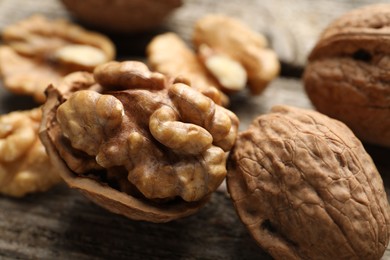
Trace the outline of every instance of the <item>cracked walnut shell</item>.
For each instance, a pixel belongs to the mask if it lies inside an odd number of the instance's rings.
[[[303,78],[306,91],[314,106],[321,112],[344,122],[362,141],[383,146],[390,147],[390,90],[389,77],[390,61],[389,57],[390,53],[387,47],[390,43],[389,37],[390,33],[390,4],[376,4],[360,8],[347,13],[337,19],[326,28],[310,54]]]
[[[32,95],[37,102],[43,103],[45,99],[44,91],[50,83],[56,84],[60,81],[62,77],[72,72],[81,70],[86,71],[91,71],[98,65],[104,63],[113,59],[115,55],[115,48],[112,42],[106,37],[100,34],[88,31],[81,27],[62,19],[50,20],[40,15],[36,15],[5,28],[2,33],[2,38],[5,45],[0,46],[0,74],[4,82],[4,86],[13,92],[19,94]]]
[[[227,179],[228,189],[240,217],[258,243],[276,259],[380,259],[384,253],[389,242],[390,232],[390,208],[381,178],[372,160],[350,129],[340,122],[314,111],[284,106],[275,106],[269,114],[262,115],[255,119],[248,130],[240,133],[230,156]]]
[[[47,155],[44,147],[38,137],[38,131],[42,114],[40,108],[27,111],[16,111],[0,116],[0,193],[10,196],[21,197],[29,193],[46,191],[61,180],[56,169],[52,164]]]
[[[97,203],[110,210],[136,220],[145,220],[155,222],[164,222],[194,213],[204,204],[225,178],[227,154],[235,141],[238,125],[238,119],[233,113],[217,105],[210,99],[188,86],[164,75],[150,72],[142,62],[111,62],[98,66],[93,75],[88,73],[75,73],[67,76],[60,86],[48,88],[48,99],[44,107],[44,118],[41,128],[41,138],[48,150],[50,155],[62,168],[61,175],[69,185],[80,190]]]

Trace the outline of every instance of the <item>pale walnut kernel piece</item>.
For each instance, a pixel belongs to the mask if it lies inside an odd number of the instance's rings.
[[[362,141],[383,146],[390,147],[390,86],[389,82],[390,52],[387,47],[390,43],[390,19],[389,15],[390,9],[390,4],[375,4],[354,10],[345,14],[330,24],[324,31],[310,54],[303,78],[305,89],[314,106],[321,112],[342,121],[351,128]]]
[[[42,103],[45,99],[45,95],[44,92],[49,83],[58,84],[60,77],[55,67],[47,67],[44,63],[36,62],[28,57],[24,57],[16,53],[11,47],[5,46],[0,46],[0,74],[4,83],[4,86],[14,93],[22,95],[25,94],[32,95],[35,100]]]
[[[224,54],[216,52],[207,46],[208,45],[202,44],[199,48],[198,52],[200,57],[203,61],[205,66],[212,75],[218,80],[219,84],[223,90],[227,93],[232,92],[237,92],[245,88],[247,83],[247,74],[243,66],[237,61]]]
[[[112,42],[106,37],[100,34],[88,31],[80,27],[65,20],[49,20],[42,16],[36,15],[5,28],[2,33],[4,45],[0,47],[0,74],[4,81],[4,85],[11,91],[18,94],[23,94],[32,95],[36,101],[41,102],[45,101],[44,91],[49,83],[58,84],[62,77],[72,72],[81,70],[91,72],[98,65],[104,63],[113,59],[115,55],[115,48]]]
[[[211,98],[216,104],[227,106],[229,102],[228,97],[224,95],[221,91],[215,88],[220,88],[219,84],[201,63],[194,51],[190,49],[180,37],[174,33],[166,33],[157,36],[148,44],[147,49],[148,62],[152,70],[175,77],[183,77],[189,80],[189,84],[198,91]]]
[[[49,97],[44,107],[45,115],[41,128],[41,138],[51,156],[62,168],[61,175],[69,185],[81,190],[95,202],[112,211],[133,219],[157,222],[164,222],[191,214],[205,204],[212,192],[216,190],[225,177],[227,155],[234,143],[238,128],[238,119],[233,113],[216,104],[209,98],[187,85],[176,81],[159,73],[149,71],[142,62],[111,62],[98,66],[94,73],[95,82],[91,82],[88,77],[79,73],[70,75],[64,79],[69,87],[48,88]]]
[[[240,217],[258,243],[276,259],[380,259],[388,246],[390,234],[390,208],[381,178],[372,160],[352,131],[341,122],[314,111],[284,106],[275,106],[270,113],[255,118],[249,129],[239,134],[229,162],[227,179],[228,189]]]
[[[28,111],[18,111],[0,116],[0,193],[10,196],[21,197],[29,193],[46,191],[54,185],[60,182],[60,178],[56,171],[55,167],[51,163],[47,155],[44,147],[38,137],[38,130],[41,119],[41,110],[39,108]]]
[[[221,53],[238,62],[241,66],[245,68],[248,80],[248,85],[252,94],[260,94],[273,79],[278,76],[280,69],[280,65],[277,56],[273,50],[267,48],[267,41],[265,37],[258,33],[252,30],[242,22],[234,18],[223,15],[211,14],[202,18],[196,22],[193,34],[193,43],[198,50],[205,45],[217,53]],[[206,58],[201,60],[207,61]]]

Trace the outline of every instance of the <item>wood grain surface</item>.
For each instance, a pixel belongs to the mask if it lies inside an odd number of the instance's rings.
[[[106,211],[95,205],[78,193],[62,184],[45,193],[30,195],[22,199],[17,199],[0,196],[0,259],[271,259],[254,241],[238,218],[227,194],[222,189],[214,194],[210,202],[198,214],[165,224],[155,224],[133,221]],[[231,109],[238,115],[241,121],[240,129],[244,130],[255,117],[268,111],[275,104],[285,104],[308,108],[313,108],[304,91],[300,77],[308,53],[313,46],[322,29],[334,18],[347,11],[372,2],[368,0],[320,0],[316,1],[304,0],[295,1],[283,0],[231,0],[227,1],[199,0],[185,0],[183,6],[172,14],[162,26],[152,31],[137,34],[117,35],[107,33],[118,47],[118,60],[134,59],[145,60],[145,46],[154,35],[166,31],[175,31],[190,44],[193,22],[207,13],[224,13],[242,19],[254,29],[266,35],[279,56],[283,64],[281,76],[271,83],[264,93],[257,97],[251,97],[245,92],[232,97]],[[7,25],[36,13],[40,13],[50,17],[66,17],[77,22],[57,0],[0,0],[0,31]],[[38,106],[28,97],[15,96],[0,86],[0,114]],[[366,145],[367,150],[373,158],[383,178],[388,195],[390,194],[390,149]],[[389,248],[382,259],[390,259]]]

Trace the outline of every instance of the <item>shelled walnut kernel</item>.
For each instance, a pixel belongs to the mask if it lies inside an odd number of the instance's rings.
[[[40,15],[36,15],[4,28],[2,34],[2,38],[4,43],[0,48],[0,74],[4,82],[4,86],[14,93],[33,96],[36,101],[42,103],[45,101],[44,89],[51,83],[56,84],[60,81],[62,77],[72,72],[81,70],[86,71],[91,71],[98,65],[104,63],[113,59],[115,55],[115,48],[113,44],[107,37],[100,34],[88,31],[79,26],[62,19],[54,20],[50,20]]]
[[[45,149],[38,137],[38,131],[42,114],[40,108],[27,111],[16,111],[0,116],[0,193],[11,196],[17,197],[21,197],[29,193],[45,191],[54,185],[60,182],[60,178],[55,167],[51,163],[45,151]]]

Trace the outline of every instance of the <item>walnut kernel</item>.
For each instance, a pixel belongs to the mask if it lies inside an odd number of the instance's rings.
[[[47,155],[43,146],[38,137],[38,130],[42,114],[40,108],[27,111],[17,111],[4,115],[0,115],[0,193],[11,196],[17,197],[21,197],[29,193],[45,191],[60,182],[60,178],[56,171],[56,169],[51,163]]]
[[[222,53],[239,63],[245,68],[247,75],[249,88],[252,94],[260,94],[271,81],[279,74],[280,66],[277,56],[273,50],[267,48],[267,41],[264,36],[252,30],[246,25],[237,19],[224,15],[210,14],[198,20],[195,25],[193,35],[193,42],[198,51],[201,46],[205,45],[218,53]]]
[[[154,37],[147,47],[148,62],[152,70],[174,77],[182,77],[189,80],[189,84],[194,88],[210,98],[219,105],[228,106],[229,100],[222,92],[218,90],[219,84],[217,80],[209,73],[199,60],[194,51],[190,49],[180,37],[174,33],[166,33]]]
[[[72,72],[81,70],[86,71],[92,71],[96,65],[106,62],[113,59],[115,55],[115,48],[112,42],[106,37],[100,34],[88,31],[80,27],[65,20],[60,19],[56,20],[50,20],[42,16],[36,15],[4,28],[2,35],[5,45],[0,47],[0,73],[6,87],[14,93],[32,95],[35,100],[42,103],[45,99],[44,91],[50,83],[58,83],[62,77]]]

